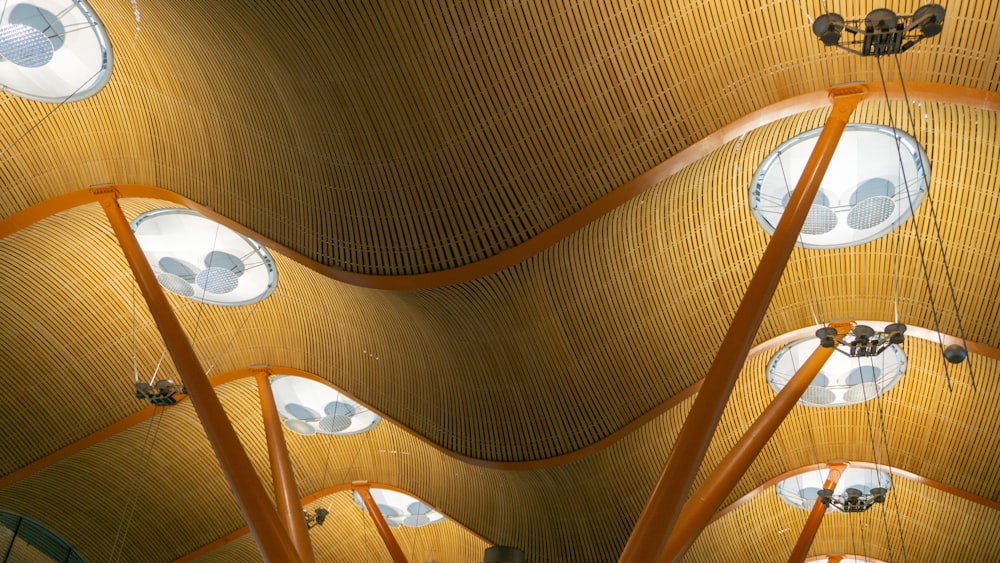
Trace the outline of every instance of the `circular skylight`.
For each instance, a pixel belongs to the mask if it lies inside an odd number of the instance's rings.
[[[927,155],[916,140],[905,133],[885,126],[849,124],[845,129],[802,229],[798,245],[807,248],[837,248],[853,246],[873,240],[893,230],[911,215],[911,210],[918,207],[927,191],[926,179],[930,171]],[[816,129],[799,135],[782,144],[766,158],[757,170],[750,191],[750,206],[755,219],[768,234],[773,234],[822,130]]]
[[[776,484],[776,492],[783,501],[795,507],[811,511],[817,499],[818,493],[823,487],[829,472],[828,468],[810,470],[786,479]],[[856,489],[863,495],[869,494],[873,488],[881,487],[887,491],[891,490],[892,482],[888,473],[865,468],[847,467],[842,474],[833,493],[834,497],[844,496],[848,488]],[[828,512],[836,509],[829,507]]]
[[[370,488],[370,493],[383,516],[390,527],[395,528],[402,526],[411,527],[418,527],[438,522],[444,520],[444,516],[422,502],[406,494],[388,489]],[[354,500],[363,511],[368,512],[358,492],[354,491]]]
[[[871,400],[893,388],[905,372],[907,360],[903,349],[891,343],[880,355],[869,357],[851,357],[836,350],[803,394],[798,404],[814,407],[832,407],[856,404]],[[795,341],[781,348],[768,365],[767,374],[768,383],[777,394],[784,387],[820,343],[818,338],[812,337]]]
[[[233,306],[254,303],[263,299],[273,291],[277,284],[277,276],[273,261],[267,251],[254,241],[191,210],[183,209],[163,209],[142,214],[132,222],[132,229],[161,286],[168,291],[180,296],[205,303]]]
[[[331,387],[320,382],[304,377],[279,375],[271,378],[271,386],[278,412],[287,428],[291,431],[305,435],[319,434],[336,435],[350,435],[364,432],[374,427],[381,420],[378,415]]]
[[[14,95],[38,101],[55,103],[76,101],[96,94],[110,79],[113,62],[110,43],[104,27],[86,2],[82,0],[33,0],[4,2],[0,23],[0,88]]]

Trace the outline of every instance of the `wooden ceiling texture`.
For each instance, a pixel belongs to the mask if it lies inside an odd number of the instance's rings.
[[[824,1],[334,2],[92,1],[114,44],[114,75],[101,94],[61,106],[0,97],[0,383],[0,508],[40,522],[75,547],[87,561],[245,561],[259,557],[189,401],[156,413],[132,396],[133,369],[152,375],[165,348],[99,205],[74,206],[21,225],[25,209],[56,209],[59,198],[104,183],[136,187],[121,203],[127,216],[187,203],[267,243],[276,258],[279,288],[263,302],[241,308],[209,306],[169,297],[264,483],[271,477],[251,365],[324,379],[386,417],[373,431],[348,438],[287,436],[300,494],[332,514],[311,536],[321,561],[389,561],[377,533],[341,486],[359,480],[404,489],[448,516],[449,523],[396,532],[409,561],[471,562],[493,543],[517,546],[534,562],[617,561],[769,239],[749,213],[748,190],[758,163],[782,141],[821,125],[829,111],[825,89],[846,82],[868,83],[874,93],[853,113],[853,123],[897,124],[922,142],[932,163],[930,204],[893,235],[847,250],[794,250],[695,483],[699,486],[774,396],[764,375],[782,335],[833,319],[892,320],[969,339],[976,389],[964,364],[946,371],[937,341],[914,336],[907,339],[908,371],[899,384],[876,402],[835,409],[795,408],[725,503],[739,503],[715,519],[687,554],[686,562],[785,561],[808,513],[780,502],[769,483],[782,474],[838,458],[898,469],[888,504],[857,517],[828,516],[809,555],[853,553],[885,561],[995,561],[1000,549],[1000,265],[1000,3],[947,0],[944,31],[895,59],[872,60],[823,46],[810,30],[813,19],[831,10],[853,19],[881,7],[912,14],[920,2]],[[179,378],[168,357],[158,375]]]

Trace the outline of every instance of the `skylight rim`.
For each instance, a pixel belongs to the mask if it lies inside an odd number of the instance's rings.
[[[40,9],[61,4],[74,6],[88,24],[100,53],[100,64],[93,76],[86,82],[80,85],[64,82],[65,86],[59,94],[48,94],[40,90],[37,80],[51,80],[60,78],[50,66],[61,62],[67,57],[68,52],[62,54],[58,60],[54,60],[61,50],[56,50],[52,60],[39,67],[24,67],[18,65],[13,78],[4,76],[3,67],[8,61],[0,60],[0,90],[17,97],[44,103],[70,103],[86,99],[99,93],[109,82],[113,73],[114,59],[111,41],[106,28],[96,13],[85,0],[67,0],[63,2],[40,2],[36,1],[23,3]],[[0,25],[9,25],[1,21]]]
[[[849,204],[839,203],[823,209],[837,213],[838,221],[833,227],[825,231],[809,234],[809,220],[817,209],[815,203],[796,243],[800,248],[817,249],[847,248],[868,243],[896,230],[917,210],[927,192],[931,168],[929,158],[917,139],[905,132],[885,125],[852,123],[845,126],[842,139],[857,135],[879,134],[893,141],[903,159],[903,166],[896,165],[898,183],[889,178],[877,175],[880,162],[872,162],[873,175],[860,179],[851,187],[839,186],[827,176],[821,185],[816,198],[826,198],[832,186],[836,187],[835,193],[839,198],[827,198],[835,201],[850,200],[866,182],[876,178],[885,180],[897,190],[890,197],[895,207],[882,221],[871,227],[858,229],[846,222],[847,215],[867,199]],[[764,158],[753,174],[749,192],[749,206],[755,221],[768,235],[772,235],[784,211],[784,193],[773,195],[773,185],[768,189],[766,180],[772,174],[781,174],[788,191],[793,191],[798,181],[797,172],[782,169],[781,157],[803,144],[802,150],[814,144],[824,129],[819,128],[803,132],[781,143]],[[839,153],[835,151],[831,165],[835,165]],[[885,151],[890,145],[872,145]],[[858,151],[855,146],[844,151]],[[892,153],[897,155],[897,149],[892,147]],[[841,153],[840,158],[849,158]],[[797,154],[801,161],[803,155]]]

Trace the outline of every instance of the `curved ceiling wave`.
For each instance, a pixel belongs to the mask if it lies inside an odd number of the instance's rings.
[[[690,347],[688,342],[718,342],[767,241],[750,214],[745,196],[755,167],[782,139],[817,126],[826,111],[816,110],[775,121],[738,138],[528,260],[486,277],[448,287],[409,292],[387,292],[347,286],[283,260],[278,269],[291,275],[261,307],[260,318],[242,332],[238,346],[226,347],[229,336],[243,323],[241,313],[219,313],[208,318],[214,327],[204,354],[224,370],[240,368],[239,345],[255,352],[255,361],[294,366],[323,376],[416,432],[461,455],[492,461],[527,461],[565,455],[607,437],[699,380],[714,356],[713,346]],[[938,216],[969,340],[996,347],[1000,342],[995,322],[1000,286],[987,251],[1000,245],[992,193],[982,183],[996,173],[998,144],[994,112],[925,102],[917,134],[930,147]],[[796,249],[757,340],[761,342],[826,318],[894,318],[897,306],[904,323],[932,328],[936,321],[926,302],[915,236],[906,224],[893,235],[856,248],[814,253]],[[905,104],[868,102],[857,111],[858,121],[884,121],[886,112],[902,113]],[[938,307],[942,332],[958,335],[957,319],[951,307]],[[947,281],[942,270],[933,270],[930,279],[937,295],[946,295]],[[122,283],[122,270],[115,269],[118,251],[110,246],[105,261]],[[183,314],[192,328],[198,323],[197,309],[189,306]],[[483,419],[482,408],[501,408],[504,414]],[[133,214],[151,204],[137,202]],[[94,246],[79,249],[86,256]]]
[[[119,53],[116,75],[102,95],[47,117],[44,136],[28,134],[11,160],[12,180],[4,193],[6,215],[75,186],[131,182],[164,186],[328,266],[362,274],[397,275],[439,271],[473,263],[523,243],[712,132],[759,107],[840,82],[879,80],[872,64],[797,39],[809,35],[810,11],[789,0],[749,14],[712,1],[670,10],[640,2],[625,5],[584,2],[558,6],[477,6],[454,8],[408,5],[382,9],[345,3],[281,4],[267,7],[143,6],[140,25],[125,6],[95,1]],[[986,54],[964,44],[962,29],[975,21],[958,17],[939,38],[941,57],[907,57],[902,64],[907,79],[991,90],[997,79]],[[10,103],[9,142],[43,117],[35,105]],[[774,32],[779,51],[760,41],[744,41],[746,29],[772,29],[771,20],[783,22]],[[235,53],[222,29],[237,30],[244,51]],[[79,123],[95,134],[82,137],[68,132]]]

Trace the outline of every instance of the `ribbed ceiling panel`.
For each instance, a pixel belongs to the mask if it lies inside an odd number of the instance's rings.
[[[93,5],[107,25],[116,53],[115,77],[101,95],[47,114],[47,107],[14,99],[5,105],[1,144],[17,143],[17,152],[8,153],[0,210],[5,215],[78,187],[113,182],[157,185],[186,195],[323,263],[355,272],[392,275],[443,270],[485,259],[526,240],[736,118],[774,102],[842,82],[879,80],[876,64],[821,45],[808,29],[824,5],[786,1],[746,12],[724,2],[669,4],[584,2],[555,6],[405,4],[379,7],[352,3],[284,3],[268,6],[228,6],[224,10],[192,3],[142,4],[138,23],[129,5],[98,0]],[[989,89],[996,85],[995,18],[989,5],[965,3],[951,9],[944,33],[900,58],[904,79]],[[854,1],[837,9],[861,17],[871,6]],[[898,80],[897,68],[885,61],[887,79]],[[240,49],[233,49],[233,32],[239,37]]]

